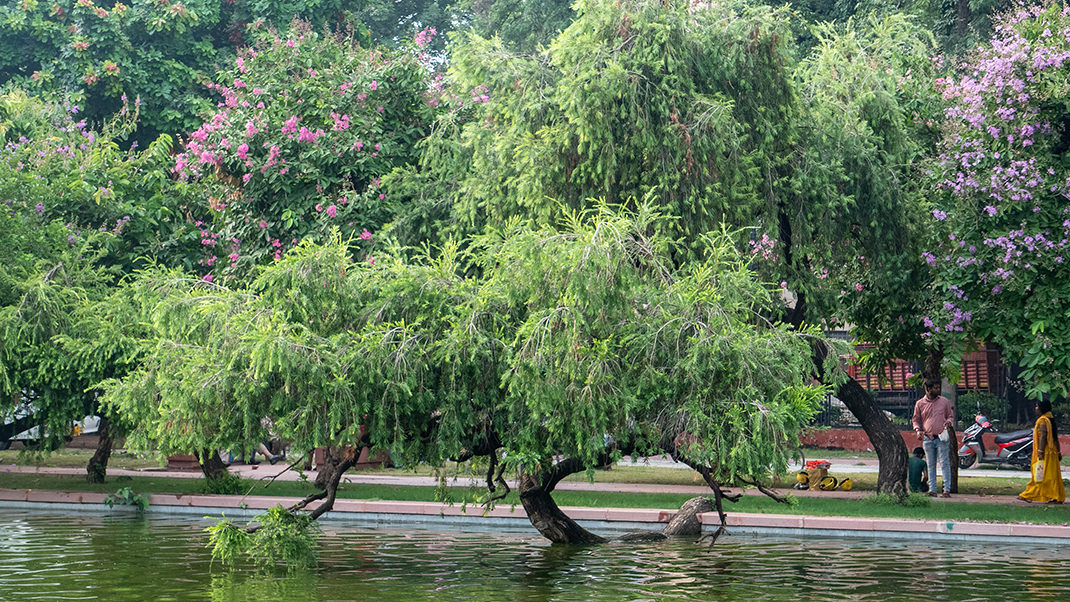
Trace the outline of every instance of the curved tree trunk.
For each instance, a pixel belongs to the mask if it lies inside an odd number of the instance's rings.
[[[210,480],[217,479],[229,474],[226,466],[221,460],[217,451],[213,450],[203,449],[197,455],[205,479]]]
[[[908,451],[900,432],[880,409],[870,394],[854,379],[849,378],[837,388],[836,395],[857,419],[873,445],[878,457],[879,467],[877,491],[901,498],[907,495],[906,479],[907,475]],[[821,367],[830,350],[824,344],[815,345],[815,364]]]
[[[606,542],[605,539],[586,530],[562,512],[551,496],[551,491],[559,479],[551,481],[547,476],[541,479],[527,473],[522,473],[519,480],[518,492],[522,504],[532,525],[547,539],[554,543],[589,544]]]
[[[109,418],[101,416],[98,428],[98,443],[94,454],[88,462],[86,470],[86,480],[90,483],[101,483],[105,482],[107,465],[112,451],[114,441],[111,430],[111,424]]]
[[[315,485],[324,491],[309,496],[304,500],[293,507],[291,511],[300,510],[313,500],[324,499],[323,503],[318,506],[309,515],[314,520],[331,510],[336,499],[337,490],[341,479],[346,471],[355,465],[359,457],[359,448],[354,446],[346,446],[344,447],[328,447],[325,451],[325,460],[317,475]]]
[[[901,498],[907,495],[906,483],[908,460],[908,451],[900,432],[879,408],[869,393],[851,378],[837,389],[837,396],[859,421],[871,442],[878,456],[879,468],[877,491]]]

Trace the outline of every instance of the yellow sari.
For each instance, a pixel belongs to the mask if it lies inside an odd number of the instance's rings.
[[[1065,500],[1065,490],[1063,481],[1061,476],[1059,443],[1053,435],[1052,422],[1052,414],[1048,412],[1037,418],[1033,433],[1034,447],[1032,456],[1033,476],[1026,488],[1019,496],[1024,499],[1039,502],[1048,502],[1055,501],[1062,504]],[[1046,443],[1044,451],[1043,470],[1042,478],[1037,481],[1038,451],[1036,444],[1040,439],[1041,426],[1046,430]]]

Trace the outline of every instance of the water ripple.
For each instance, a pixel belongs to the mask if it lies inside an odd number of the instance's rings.
[[[549,545],[532,533],[468,533],[420,530],[335,528],[322,537],[321,567],[298,575],[212,568],[201,521],[142,519],[126,515],[58,515],[1,511],[0,526],[0,600],[208,600],[222,602],[286,600],[292,602],[364,599],[564,602],[596,600],[629,601],[669,601],[854,600],[892,602],[898,600],[954,600],[997,597],[1056,601],[1070,598],[1070,550],[1036,546],[918,543],[872,539],[855,540],[724,537],[711,549],[684,539],[654,544],[613,543],[591,547]]]

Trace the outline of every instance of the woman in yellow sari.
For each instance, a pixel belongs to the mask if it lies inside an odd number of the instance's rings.
[[[1050,401],[1039,401],[1036,406],[1038,417],[1035,424],[1033,434],[1032,478],[1026,488],[1018,497],[1023,501],[1062,504],[1065,500],[1065,490],[1061,475],[1060,461],[1062,457],[1060,451],[1057,428],[1054,421]]]

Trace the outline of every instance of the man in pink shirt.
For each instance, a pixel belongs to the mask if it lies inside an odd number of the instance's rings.
[[[950,447],[946,427],[952,425],[954,420],[950,401],[941,395],[941,384],[939,380],[930,379],[925,382],[926,395],[916,402],[913,417],[913,425],[919,441],[923,442],[925,453],[928,459],[929,496],[937,496],[937,478],[936,463],[939,458],[940,470],[944,477],[942,497],[950,497]]]

